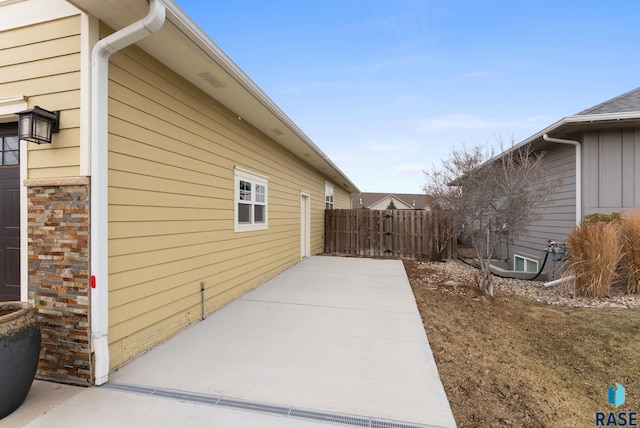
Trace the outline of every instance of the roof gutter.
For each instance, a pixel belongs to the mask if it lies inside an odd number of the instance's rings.
[[[552,143],[567,144],[575,146],[575,150],[576,190],[576,225],[580,224],[582,220],[582,173],[581,150],[581,142],[574,140],[562,139],[550,137],[548,133],[543,133],[543,140]]]
[[[570,123],[593,122],[603,122],[610,121],[612,122],[628,120],[637,120],[640,116],[640,111],[631,111],[627,112],[607,113],[596,114],[582,115],[576,115],[567,117],[566,121]]]
[[[91,227],[91,324],[92,344],[95,360],[95,384],[100,385],[107,382],[109,370],[108,327],[108,62],[112,54],[153,34],[161,28],[165,21],[166,9],[159,0],[150,0],[150,8],[147,16],[99,41],[92,50],[91,87]]]

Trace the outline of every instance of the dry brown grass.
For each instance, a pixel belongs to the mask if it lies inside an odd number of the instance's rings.
[[[419,264],[414,261],[405,261],[405,265],[444,387],[459,427],[586,427],[595,425],[595,411],[640,411],[640,310],[618,309],[580,309],[546,306],[512,295],[498,294],[493,299],[477,295],[476,289],[468,286],[454,287],[438,286],[449,279],[437,270],[442,263]],[[627,402],[616,410],[607,403],[607,388],[616,381],[626,387]]]
[[[573,276],[576,293],[588,297],[603,297],[607,295],[617,274],[616,269],[622,255],[622,250],[618,234],[618,228],[615,223],[602,223],[588,224],[584,223],[572,231],[567,240],[568,252],[568,266],[567,275]]]
[[[622,240],[623,254],[621,263],[622,269],[628,292],[632,294],[636,294],[640,293],[640,213],[634,212],[621,218],[619,224],[621,242]]]

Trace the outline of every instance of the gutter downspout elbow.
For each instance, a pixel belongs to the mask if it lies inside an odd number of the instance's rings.
[[[581,142],[574,140],[562,139],[550,137],[546,132],[543,136],[543,140],[548,142],[573,145],[576,149],[575,155],[576,183],[576,225],[580,225],[582,218],[582,173],[581,150]]]
[[[91,80],[91,217],[90,223],[91,279],[91,329],[92,345],[95,361],[95,384],[100,385],[107,382],[109,370],[109,353],[107,336],[108,330],[108,123],[108,62],[112,54],[157,32],[164,25],[166,14],[166,7],[158,0],[150,0],[150,8],[148,14],[143,18],[99,41],[92,50]]]

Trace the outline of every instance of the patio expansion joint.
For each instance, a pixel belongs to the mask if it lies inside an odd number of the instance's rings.
[[[261,303],[267,303],[271,304],[284,305],[301,306],[322,308],[331,309],[366,312],[382,313],[401,314],[414,314],[418,311],[408,310],[400,310],[368,309],[359,308],[355,307],[331,305],[324,305],[307,303],[293,302],[283,302],[272,300],[268,300],[254,299],[241,297],[237,300],[242,301]]]
[[[196,404],[200,404],[236,410],[257,412],[263,414],[311,421],[332,423],[337,425],[376,428],[445,428],[440,426],[420,424],[416,423],[385,419],[326,411],[300,408],[214,395],[142,385],[138,385],[113,382],[108,382],[98,387],[116,391],[154,397],[169,399]]]

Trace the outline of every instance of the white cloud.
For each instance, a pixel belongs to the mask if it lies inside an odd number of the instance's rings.
[[[321,89],[333,88],[337,88],[343,85],[337,82],[327,82],[318,81],[314,82],[299,83],[297,84],[289,83],[284,85],[280,87],[280,92],[285,93],[297,93],[305,91]]]
[[[428,169],[426,166],[422,165],[397,165],[392,168],[390,172],[395,173],[408,174],[419,173],[423,173],[424,170]]]
[[[477,115],[459,113],[455,113],[422,120],[420,123],[420,129],[423,131],[438,131],[454,129],[478,129],[501,128],[508,127],[510,122],[502,121],[492,121]]]
[[[418,143],[413,140],[398,140],[396,141],[374,141],[367,143],[366,147],[368,151],[369,150],[376,152],[387,152],[396,154],[401,153],[405,154],[408,153],[413,153],[419,150]]]
[[[532,116],[524,119],[525,122],[533,124],[550,123],[551,123],[552,119],[548,116],[542,115],[538,115],[536,116]]]
[[[371,158],[367,156],[357,154],[339,153],[334,154],[329,154],[329,158],[333,161],[342,164],[352,163],[359,164],[368,163],[373,162]]]
[[[511,120],[493,120],[478,115],[462,113],[455,113],[424,119],[419,121],[418,130],[425,132],[455,130],[494,130],[498,131],[506,129],[517,129],[523,127],[529,127],[533,125],[540,125],[548,121],[546,117],[541,115]]]

